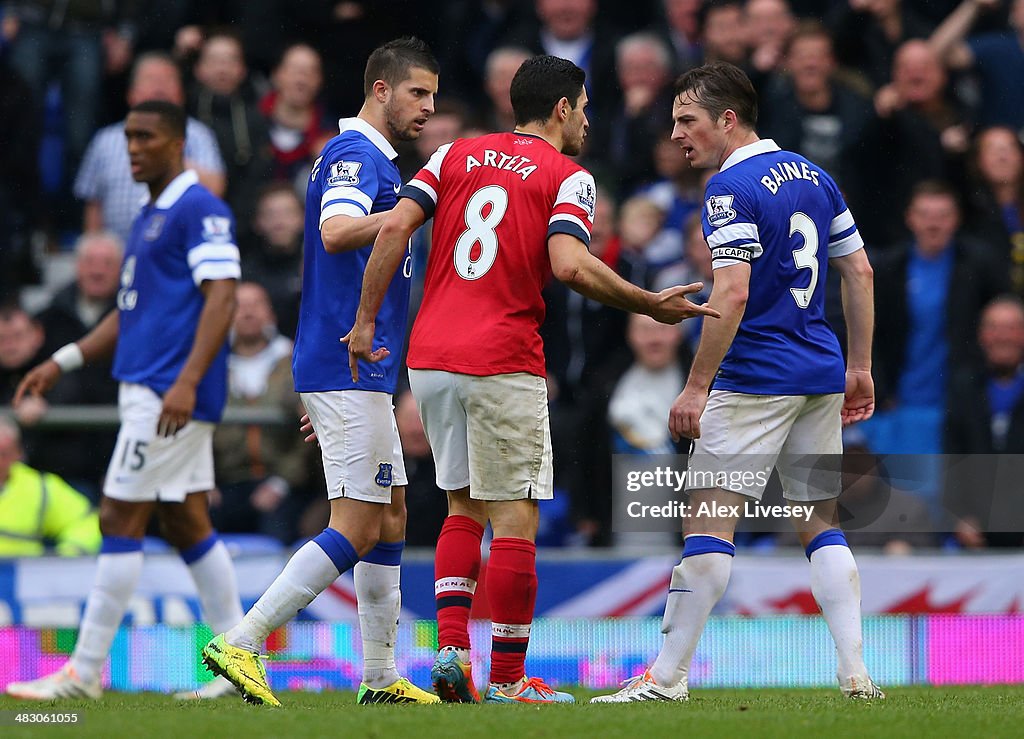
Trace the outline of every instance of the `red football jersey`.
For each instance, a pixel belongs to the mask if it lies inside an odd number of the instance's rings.
[[[521,372],[545,376],[545,363],[539,329],[546,312],[541,291],[551,274],[547,243],[549,235],[567,232],[589,245],[597,191],[592,175],[538,136],[519,133],[497,133],[470,139],[460,139],[440,147],[400,194],[417,201],[434,221],[423,299],[412,330],[407,363],[410,368],[442,370],[481,376]]]

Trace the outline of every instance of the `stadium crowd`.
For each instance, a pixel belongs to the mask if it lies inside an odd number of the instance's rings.
[[[649,289],[713,278],[700,226],[704,178],[669,139],[672,80],[682,71],[708,60],[729,60],[748,71],[762,100],[757,132],[819,164],[837,178],[867,244],[876,274],[875,417],[847,438],[852,486],[875,455],[1024,453],[1024,0],[484,0],[299,0],[12,1],[0,5],[0,398],[8,406],[21,375],[91,327],[114,305],[124,238],[146,189],[131,179],[122,131],[126,107],[151,98],[185,105],[190,115],[185,158],[206,186],[226,199],[236,215],[243,276],[231,340],[230,405],[281,409],[287,417],[300,415],[289,364],[299,301],[304,189],[313,158],[362,99],[362,59],[382,41],[408,33],[424,38],[439,56],[442,71],[436,113],[398,161],[405,177],[415,173],[437,147],[455,138],[512,128],[508,88],[521,61],[539,52],[570,58],[587,71],[591,126],[582,158],[601,186],[590,250],[627,279]],[[666,425],[671,402],[683,385],[701,328],[696,319],[671,328],[597,304],[553,281],[548,289],[545,340],[558,500],[545,507],[538,544],[604,546],[612,543],[612,453],[675,453]],[[328,515],[318,457],[293,426],[221,425],[215,440],[218,486],[211,517],[222,532],[263,533],[288,543],[320,531]],[[50,404],[115,404],[117,387],[107,364],[66,376],[46,401],[33,399],[15,409],[27,464],[61,477],[95,502],[115,437],[110,429],[73,432],[40,426]],[[940,473],[929,468],[910,475],[914,490],[858,490],[891,501],[883,516],[931,522],[904,536],[881,524],[861,540],[896,552],[919,546],[1022,546],[1022,536],[985,531],[986,511],[967,488],[945,491]],[[395,399],[409,476],[409,544],[432,545],[445,515],[416,408],[406,392]],[[48,285],[49,304],[31,315],[22,304],[24,289],[40,281],[53,254],[74,249],[75,277],[69,285]],[[414,280],[422,281],[430,223],[414,239]],[[838,279],[827,284],[833,327],[844,337]]]

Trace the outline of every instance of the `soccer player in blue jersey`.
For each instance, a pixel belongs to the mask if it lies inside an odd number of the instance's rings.
[[[747,500],[761,500],[765,467],[777,466],[787,500],[814,505],[814,516],[796,526],[810,564],[812,593],[819,604],[837,648],[839,685],[845,696],[861,699],[885,698],[869,676],[863,660],[859,573],[843,533],[835,526],[836,498],[841,490],[838,469],[808,471],[807,455],[841,455],[841,427],[871,417],[874,406],[871,360],[873,309],[872,271],[854,221],[834,181],[819,166],[756,135],[757,98],[748,77],[733,64],[713,63],[688,71],[675,84],[672,139],[680,145],[692,167],[719,169],[706,186],[703,230],[712,255],[714,278],[709,305],[722,313],[718,321],[706,322],[686,386],[671,407],[669,423],[672,436],[694,439],[689,469],[743,482],[723,488],[687,488],[693,517],[686,519],[682,561],[673,570],[663,624],[664,644],[654,664],[615,694],[594,698],[595,703],[688,699],[688,669],[709,614],[726,589],[735,550],[732,537]],[[840,271],[849,345],[845,365],[839,343],[824,317],[825,274],[829,266]]]
[[[353,568],[364,653],[364,673],[358,703],[436,703],[439,698],[414,686],[395,671],[394,646],[400,609],[399,568],[405,533],[405,471],[392,403],[400,362],[400,351],[364,368],[357,383],[351,380],[346,346],[340,341],[353,327],[366,264],[381,224],[396,203],[401,184],[394,144],[418,138],[433,111],[439,67],[428,47],[420,40],[405,38],[386,43],[370,54],[364,76],[364,104],[357,117],[340,120],[340,134],[327,143],[313,165],[307,191],[302,301],[293,358],[294,381],[321,449],[331,508],[328,527],[295,553],[280,575],[235,628],[214,638],[204,650],[204,662],[236,684],[250,702],[279,705],[268,684],[258,655],[268,635],[304,608],[342,573]],[[401,347],[405,335],[411,275],[411,253],[406,254],[404,265],[390,284],[376,327],[375,346]]]
[[[134,106],[126,119],[125,133],[133,178],[148,185],[149,198],[133,224],[126,247],[116,308],[80,341],[64,346],[25,376],[16,393],[15,405],[27,394],[41,395],[54,385],[62,373],[114,353],[113,375],[119,380],[120,431],[106,477],[100,507],[102,547],[72,658],[60,671],[31,682],[8,684],[7,693],[26,699],[100,698],[102,668],[143,567],[142,541],[152,514],[157,512],[165,538],[180,551],[193,576],[207,620],[215,630],[228,627],[242,616],[232,561],[210,525],[207,494],[214,486],[212,435],[227,398],[227,336],[235,304],[235,284],[241,273],[232,214],[226,205],[198,183],[196,172],[183,169],[186,115],[178,105],[150,100]],[[227,681],[216,680],[201,691],[200,698],[235,692]]]

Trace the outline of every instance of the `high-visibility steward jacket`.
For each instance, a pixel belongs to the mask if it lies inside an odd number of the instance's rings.
[[[55,544],[57,553],[66,556],[76,556],[96,553],[101,545],[98,517],[87,498],[58,476],[50,473],[42,473],[20,462],[14,462],[11,467],[7,481],[0,489],[0,559],[35,556],[45,554],[45,540]]]

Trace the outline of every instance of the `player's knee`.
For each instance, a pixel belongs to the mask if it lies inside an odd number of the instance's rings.
[[[110,499],[104,498],[99,508],[99,522],[101,535],[107,537],[124,537],[141,539],[144,535],[149,518],[150,509],[122,504],[118,505],[111,504]]]
[[[469,487],[454,491],[448,491],[448,516],[461,516],[473,519],[482,525],[486,525],[488,518],[488,506],[486,502],[470,498]]]
[[[539,521],[539,508],[536,500],[523,499],[525,500],[492,502],[488,503],[488,512],[495,538],[504,537],[521,538],[533,541],[536,537]]]
[[[404,539],[407,522],[407,511],[403,501],[401,504],[393,504],[387,507],[382,520],[380,539],[387,541],[396,541]]]

